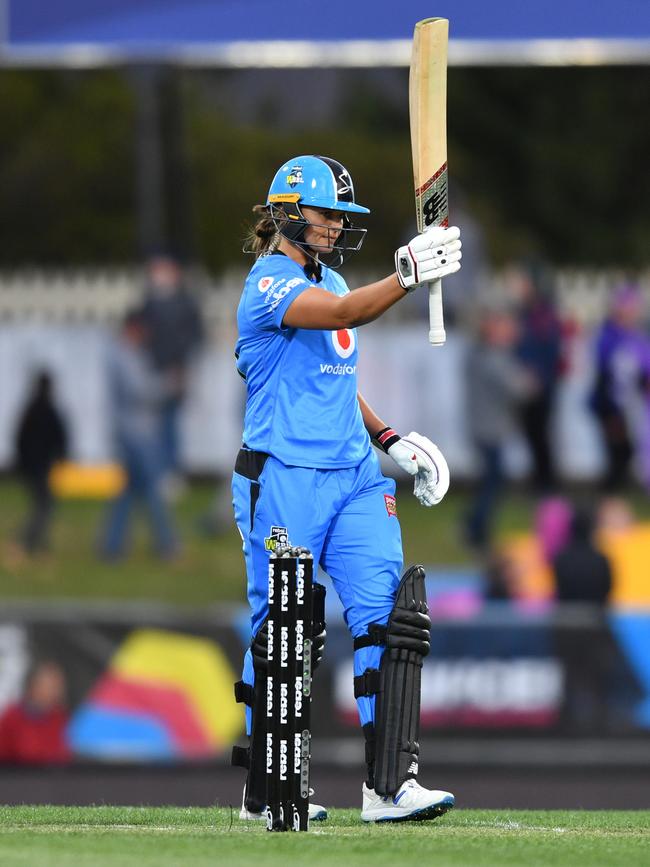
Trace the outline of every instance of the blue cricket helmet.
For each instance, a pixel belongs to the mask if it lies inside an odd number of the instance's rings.
[[[267,199],[267,205],[292,204],[329,209],[333,209],[349,213],[370,214],[369,209],[356,203],[354,199],[354,188],[351,176],[342,164],[331,158],[314,155],[302,155],[287,161],[277,172],[270,187]]]

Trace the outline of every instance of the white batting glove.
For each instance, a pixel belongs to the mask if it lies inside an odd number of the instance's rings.
[[[422,505],[429,506],[435,505],[441,501],[449,489],[450,483],[450,474],[447,462],[439,448],[428,438],[412,431],[408,436],[404,438],[413,449],[418,457],[418,471],[413,492]]]
[[[438,448],[427,438],[415,432],[411,432],[408,436],[400,438],[386,449],[387,453],[396,463],[399,467],[415,477],[414,494],[421,504],[427,506],[435,505],[441,501],[449,488],[450,480],[449,468],[444,457]]]
[[[409,244],[398,249],[395,254],[395,265],[398,279],[402,287],[408,291],[423,283],[428,283],[457,272],[460,268],[461,250],[460,231],[458,227],[443,228],[433,227],[413,238]]]

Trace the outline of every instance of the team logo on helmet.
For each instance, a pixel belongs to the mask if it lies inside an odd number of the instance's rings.
[[[345,198],[350,196],[353,191],[352,180],[347,170],[345,169],[338,175],[337,182],[337,194],[339,198]]]
[[[354,331],[350,329],[342,329],[331,332],[333,346],[338,356],[344,359],[350,358],[356,347],[356,341]]]
[[[302,166],[294,166],[290,168],[290,172],[287,176],[286,180],[288,185],[292,188],[298,184],[302,184],[304,182]]]

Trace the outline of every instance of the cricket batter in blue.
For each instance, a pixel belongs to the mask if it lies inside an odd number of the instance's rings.
[[[370,212],[356,201],[349,172],[334,159],[306,154],[287,161],[275,174],[265,205],[254,208],[257,218],[249,243],[257,258],[246,280],[238,311],[237,369],[248,387],[242,448],[233,475],[233,504],[246,562],[248,598],[252,609],[252,644],[244,659],[243,680],[236,687],[237,699],[247,704],[248,749],[235,748],[232,759],[248,769],[241,819],[265,819],[265,753],[263,712],[265,673],[268,555],[279,543],[306,546],[334,583],[354,642],[355,695],[366,741],[367,779],[363,786],[362,820],[375,821],[434,818],[454,805],[452,794],[424,788],[417,783],[421,664],[429,649],[430,623],[426,610],[422,567],[413,567],[402,577],[402,541],[395,505],[395,481],[383,476],[372,443],[386,451],[402,469],[415,477],[414,494],[425,507],[439,503],[449,486],[449,472],[443,456],[430,440],[414,432],[402,438],[365,402],[357,387],[358,326],[375,320],[417,286],[454,273],[460,269],[461,247],[458,228],[432,228],[396,251],[396,273],[351,292],[336,269],[361,246],[366,230],[353,225],[352,219]],[[409,649],[409,663],[397,663],[386,649]],[[319,657],[325,640],[323,622],[314,638]],[[310,819],[327,817],[324,808],[310,804]]]

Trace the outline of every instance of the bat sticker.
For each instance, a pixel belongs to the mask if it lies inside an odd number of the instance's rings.
[[[448,181],[447,162],[432,177],[416,190],[416,206],[418,221],[418,230],[423,231],[427,228],[434,226],[448,227]]]

